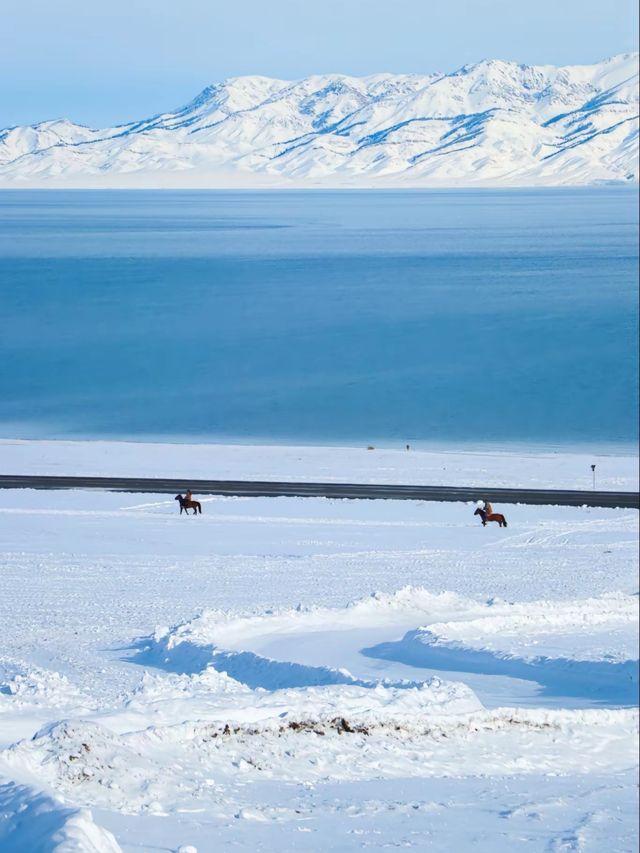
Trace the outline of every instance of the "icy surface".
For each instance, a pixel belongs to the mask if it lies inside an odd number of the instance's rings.
[[[333,73],[292,82],[255,76],[229,79],[205,89],[192,102],[177,110],[113,128],[93,130],[63,119],[0,131],[0,181],[6,186],[370,186],[575,185],[606,181],[638,181],[638,56],[630,53],[584,66],[530,66],[490,59],[449,72],[424,75],[377,74],[361,79]]]
[[[2,593],[0,597],[0,846],[1,850],[76,851],[218,850],[222,849],[345,850],[402,844],[413,849],[510,851],[520,844],[527,850],[629,851],[636,845],[638,644],[637,511],[503,505],[509,528],[481,528],[469,504],[307,499],[202,498],[203,516],[179,517],[172,496],[0,490]],[[186,447],[108,443],[6,442],[0,445],[1,467],[33,471],[59,473],[178,473],[195,461],[234,476],[316,478],[319,470],[335,477],[405,479],[405,456],[413,455],[417,475],[444,468],[451,483],[483,474],[487,459],[475,454],[402,453],[312,448]],[[534,484],[579,485],[584,458],[569,455],[518,457],[490,456],[496,484],[512,475],[519,485]],[[613,483],[631,484],[635,459],[606,457]]]

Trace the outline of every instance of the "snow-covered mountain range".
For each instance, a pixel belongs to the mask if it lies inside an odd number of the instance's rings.
[[[63,119],[0,131],[0,183],[5,186],[370,186],[575,185],[609,181],[638,181],[638,54],[626,54],[590,66],[529,66],[489,59],[447,74],[413,75],[380,74],[359,78],[336,74],[313,76],[293,82],[257,76],[233,78],[209,87],[183,108],[132,123],[96,131]]]

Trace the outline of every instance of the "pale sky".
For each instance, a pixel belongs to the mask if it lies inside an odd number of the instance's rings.
[[[231,76],[259,74],[293,80],[314,73],[338,72],[359,75],[381,72],[414,73],[445,72],[484,58],[499,58],[530,64],[590,63],[615,54],[638,50],[638,14],[635,0],[371,0],[2,0],[0,7],[0,127],[62,117],[97,127],[144,117],[182,105],[209,84]]]

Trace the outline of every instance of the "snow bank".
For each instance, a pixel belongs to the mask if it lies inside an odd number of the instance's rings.
[[[467,643],[486,642],[488,637],[499,638],[508,637],[515,641],[519,637],[572,634],[578,631],[585,633],[603,627],[612,628],[618,626],[636,625],[638,617],[638,596],[612,593],[596,597],[577,600],[559,601],[546,600],[523,603],[502,601],[493,599],[478,609],[479,617],[431,624],[429,631],[445,640],[461,640]],[[586,648],[576,649],[576,655],[589,654]]]
[[[63,674],[4,657],[0,659],[0,748],[7,746],[19,739],[28,736],[53,716],[83,716],[97,709],[97,700],[81,690]]]
[[[38,706],[55,707],[74,707],[85,712],[95,707],[95,701],[70,682],[67,677],[57,672],[30,665],[24,662],[17,662],[4,658],[0,658],[0,713],[31,709]]]
[[[0,779],[0,849],[5,853],[121,853],[121,849],[111,833],[94,822],[91,812],[87,809],[64,806],[61,798],[53,798],[26,785],[20,785],[10,782],[3,783]]]
[[[526,658],[494,652],[490,650],[469,648],[460,643],[446,643],[430,631],[422,629],[408,632],[400,642],[385,643],[363,650],[363,653],[375,658],[395,660],[415,667],[450,672],[495,675],[534,681],[542,687],[541,699],[546,695],[586,696],[606,704],[636,705],[638,700],[638,660],[613,661],[605,660],[598,661],[536,656]]]
[[[135,719],[131,712],[149,715],[149,719],[163,718],[164,723],[184,719],[185,712],[189,712],[192,719],[251,724],[272,720],[285,722],[306,720],[327,721],[339,716],[355,718],[368,725],[386,725],[391,721],[413,719],[417,717],[465,714],[482,709],[482,705],[472,691],[463,684],[433,678],[428,681],[391,684],[384,682],[359,683],[356,679],[344,683],[266,690],[262,688],[227,690],[222,694],[203,691],[201,677],[196,677],[195,686],[187,676],[170,676],[159,679],[146,678],[144,685],[127,702],[123,717],[129,728]],[[102,722],[115,728],[121,727],[119,712],[102,717]]]
[[[424,704],[418,691],[401,695],[355,688],[317,688],[304,698],[288,693],[279,709],[275,695],[266,699],[271,715],[258,719],[261,701],[259,696],[248,720],[243,708],[228,707],[226,720],[184,722],[120,733],[91,721],[65,721],[46,727],[31,740],[20,742],[2,755],[0,763],[15,778],[37,778],[77,802],[131,814],[165,814],[186,809],[225,811],[228,807],[227,792],[234,783],[269,779],[300,784],[417,777],[463,777],[547,774],[621,773],[636,765],[638,714],[632,710],[605,711],[481,710],[457,715],[419,712],[433,707],[431,702]],[[325,695],[319,708],[313,703],[321,691],[334,690],[335,709]]]

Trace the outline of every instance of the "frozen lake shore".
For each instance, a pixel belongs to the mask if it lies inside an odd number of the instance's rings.
[[[592,463],[596,465],[597,489],[638,491],[640,479],[637,454],[609,452],[597,447],[592,451],[503,451],[496,449],[469,450],[439,448],[431,450],[422,448],[403,449],[330,446],[326,447],[278,445],[152,443],[116,441],[38,441],[0,438],[0,472],[4,474],[185,477],[185,487],[189,479],[218,479],[420,484],[431,485],[588,489],[593,487]]]

